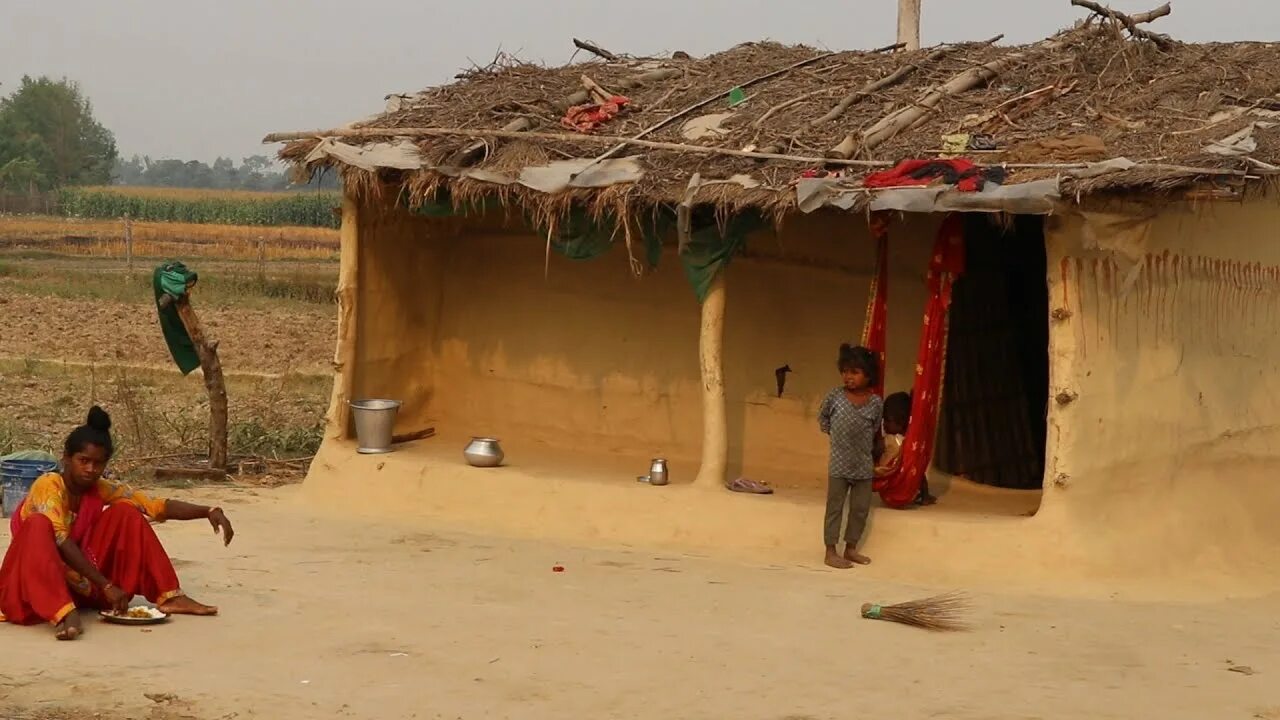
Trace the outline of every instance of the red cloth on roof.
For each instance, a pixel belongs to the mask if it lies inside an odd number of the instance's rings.
[[[877,188],[911,186],[926,186],[940,180],[964,192],[980,191],[987,181],[999,183],[1003,180],[1003,172],[998,168],[983,168],[966,159],[957,158],[953,159],[919,159],[902,161],[892,169],[870,174],[864,180],[864,187]]]
[[[630,102],[628,97],[616,95],[604,103],[582,105],[571,107],[562,120],[562,124],[569,129],[584,133],[589,133],[619,114]]]

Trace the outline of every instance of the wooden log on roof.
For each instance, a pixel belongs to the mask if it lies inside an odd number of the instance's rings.
[[[1151,32],[1138,27],[1139,22],[1150,22],[1161,17],[1168,15],[1172,12],[1171,6],[1167,3],[1159,8],[1135,16],[1131,16],[1102,5],[1092,0],[1071,0],[1071,5],[1085,8],[1101,16],[1109,18],[1124,25],[1131,36],[1148,40],[1155,44],[1160,50],[1167,51],[1173,48],[1174,44],[1173,40],[1166,35]]]
[[[808,130],[836,121],[854,105],[875,94],[900,83],[924,66],[934,64],[954,50],[955,46],[943,46],[934,50],[918,62],[908,62],[887,76],[870,82],[846,95],[827,113],[806,123],[803,129]],[[850,134],[836,147],[842,149],[847,147],[850,155],[856,148],[856,136]],[[760,149],[765,152],[782,152],[785,148],[780,145],[770,145]],[[997,43],[1004,35],[999,35],[981,43],[982,47]],[[849,154],[837,157],[849,158]]]
[[[891,167],[897,163],[886,160],[848,159],[832,159],[809,156],[774,154],[710,146],[703,146],[618,137],[564,133],[527,132],[523,133],[470,128],[383,128],[361,127],[267,134],[263,143],[284,142],[322,138],[360,138],[371,139],[393,137],[491,137],[507,139],[519,139],[523,138],[561,142],[596,143],[620,143],[653,149],[694,154],[727,156],[780,161],[799,164],[825,163],[835,166],[874,168]],[[1138,163],[1143,168],[1210,176],[1244,176],[1252,174],[1233,169],[1201,168],[1155,163]],[[1082,169],[1088,167],[1088,163],[1076,162],[1072,163],[1001,163],[1002,167],[1013,169]]]
[[[993,61],[970,68],[928,91],[916,102],[899,109],[885,117],[861,134],[861,140],[851,142],[849,136],[828,153],[835,159],[847,159],[860,150],[865,154],[873,151],[885,142],[922,121],[946,98],[962,93],[993,80],[1006,71],[1029,59],[1031,54],[1054,50],[1064,45],[1066,32],[1032,46],[1026,50],[1010,53]]]
[[[573,43],[577,48],[591,53],[607,61],[616,62],[620,58],[615,54],[593,43],[574,38]]]

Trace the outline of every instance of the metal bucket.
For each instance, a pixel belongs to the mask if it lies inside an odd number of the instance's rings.
[[[402,406],[400,401],[381,399],[368,399],[351,402],[358,443],[357,452],[363,454],[378,454],[391,452],[394,425],[398,409]]]

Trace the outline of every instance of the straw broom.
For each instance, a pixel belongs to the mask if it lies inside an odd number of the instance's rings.
[[[964,630],[968,627],[961,617],[970,607],[969,599],[963,593],[953,592],[923,599],[885,606],[865,602],[860,609],[863,618],[885,620],[922,628],[932,631],[955,631]]]

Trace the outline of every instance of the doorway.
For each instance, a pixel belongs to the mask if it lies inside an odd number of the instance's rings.
[[[1046,417],[1049,386],[1047,260],[1042,217],[1030,216],[997,217],[972,214],[965,219],[966,269],[955,282],[949,318],[948,346],[935,463],[937,469],[987,486],[1038,491],[1043,486],[1047,425]]]

